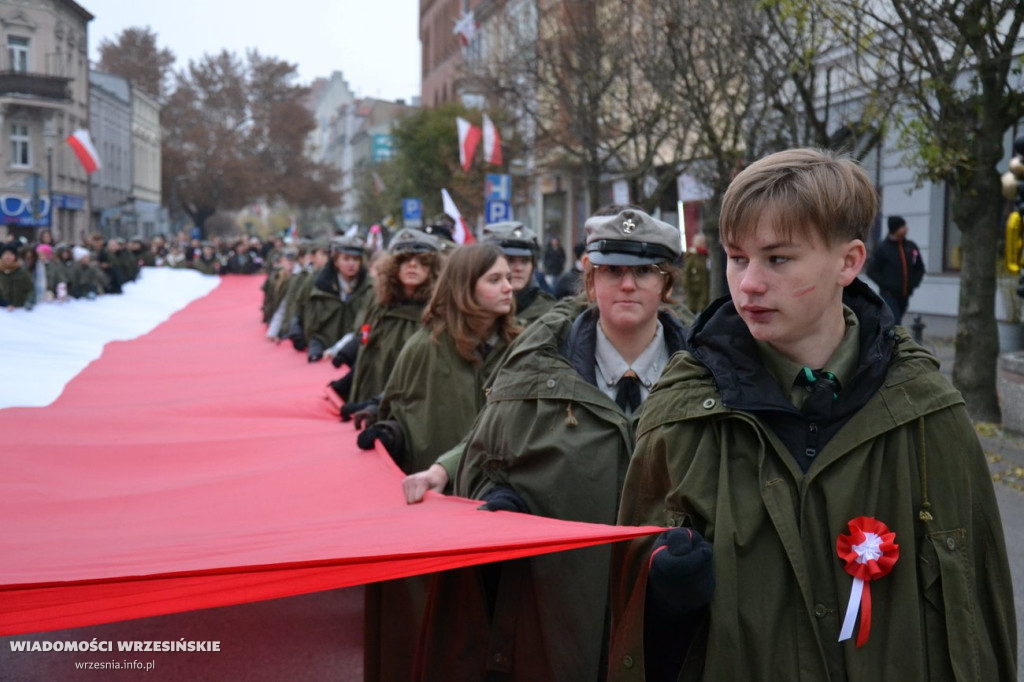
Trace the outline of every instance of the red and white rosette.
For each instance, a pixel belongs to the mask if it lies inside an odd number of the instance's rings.
[[[853,578],[853,584],[839,639],[843,641],[851,638],[858,613],[862,615],[856,645],[859,649],[869,637],[872,616],[870,590],[870,582],[889,574],[899,557],[899,547],[895,542],[895,533],[890,531],[885,524],[871,517],[857,517],[848,523],[850,535],[840,534],[836,542],[838,556],[846,562],[844,568]]]

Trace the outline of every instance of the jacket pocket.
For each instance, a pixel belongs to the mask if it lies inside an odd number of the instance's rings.
[[[980,679],[980,666],[977,640],[978,632],[974,607],[971,569],[969,561],[966,530],[956,529],[927,534],[922,548],[920,567],[924,601],[923,606],[929,680],[951,679],[966,682]]]

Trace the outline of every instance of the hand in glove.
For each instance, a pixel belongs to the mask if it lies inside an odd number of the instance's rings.
[[[312,363],[320,361],[323,356],[325,348],[321,342],[315,339],[313,339],[309,342],[307,354],[308,362]]]
[[[375,399],[372,399],[367,401],[347,403],[342,406],[340,411],[341,421],[346,422],[350,421],[357,412],[366,411],[372,408],[375,413],[378,409],[379,401]],[[357,421],[356,428],[364,428]],[[377,420],[375,419],[366,423],[367,426]]]
[[[712,545],[704,539],[698,531],[683,526],[663,531],[658,537],[652,549],[649,561],[647,597],[649,603],[653,600],[664,613],[680,616],[690,613],[708,604],[711,600],[715,585],[712,561]]]
[[[401,468],[404,458],[404,435],[398,422],[393,420],[387,420],[371,425],[357,435],[357,446],[364,450],[374,449],[375,442],[379,440],[395,463]]]
[[[508,511],[529,514],[530,512],[529,507],[523,499],[511,486],[498,484],[494,486],[481,498],[485,503],[478,508],[482,510],[493,511]]]

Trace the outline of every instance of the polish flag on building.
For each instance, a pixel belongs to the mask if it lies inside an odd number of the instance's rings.
[[[501,140],[497,129],[486,113],[483,116],[483,133],[484,157],[486,162],[494,165],[501,166],[502,162]]]
[[[463,48],[467,47],[474,37],[478,27],[472,11],[463,14],[457,19],[453,30],[453,34],[458,35]]]
[[[443,209],[444,213],[453,219],[455,223],[453,234],[454,241],[459,244],[468,244],[473,243],[475,239],[462,216],[451,197],[446,188],[441,188]]]
[[[481,138],[481,129],[473,125],[461,117],[456,118],[459,142],[459,153],[460,163],[464,171],[468,171],[477,147]]]
[[[66,139],[84,168],[87,175],[94,172],[102,167],[99,155],[92,142],[89,131],[85,129],[77,129]]]

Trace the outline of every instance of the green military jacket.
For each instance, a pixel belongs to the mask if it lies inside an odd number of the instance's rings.
[[[534,286],[527,290],[526,297],[529,301],[522,307],[524,296],[517,295],[523,292],[517,292],[516,301],[516,319],[521,326],[526,327],[546,313],[554,306],[557,301],[553,296],[537,286]]]
[[[331,282],[331,277],[335,277],[333,268],[326,272],[322,268],[315,276],[315,282],[326,280],[325,285],[331,287],[329,290],[313,284],[303,307],[302,322],[307,342],[315,339],[328,348],[348,333],[355,330],[356,324],[363,316],[367,307],[374,298],[374,294],[372,280],[364,270],[360,272],[357,282],[347,301],[341,301],[336,280]]]
[[[378,396],[382,393],[397,359],[410,337],[423,327],[421,320],[424,303],[413,303],[384,307],[374,301],[368,309],[359,331],[361,341],[350,396],[351,402],[362,402]]]
[[[460,356],[450,335],[443,333],[434,340],[429,329],[422,328],[410,337],[395,363],[385,388],[380,411],[381,418],[398,420],[405,436],[405,472],[409,474],[426,469],[443,453],[459,443],[469,431],[477,414],[485,403],[484,385],[498,363],[507,345],[501,340],[479,365],[473,365]]]
[[[713,543],[716,586],[710,609],[689,652],[680,679],[882,682],[912,680],[1007,680],[1016,678],[1016,621],[1003,531],[987,464],[959,393],[939,374],[936,360],[898,329],[891,365],[880,389],[844,424],[804,474],[774,432],[753,413],[734,411],[724,404],[707,368],[687,352],[676,354],[646,403],[637,432],[638,441],[623,493],[619,523],[626,525],[693,526]],[[837,536],[849,533],[848,522],[861,515],[876,518],[894,532],[900,555],[890,575],[869,583],[873,614],[869,640],[858,649],[855,640],[838,641],[853,581],[836,551]],[[643,622],[648,559],[654,536],[616,545],[613,554],[613,624],[609,679],[644,680]]]
[[[16,307],[23,307],[27,304],[35,303],[35,292],[32,278],[28,271],[16,262],[16,267],[8,271],[0,270],[0,300],[5,301],[4,305]]]
[[[471,430],[454,482],[454,494],[480,500],[496,485],[510,486],[524,499],[532,515],[607,525],[615,523],[620,493],[633,447],[636,416],[628,418],[617,404],[583,376],[562,351],[592,344],[597,323],[596,310],[592,309],[577,318],[555,311],[538,319],[513,344],[487,391],[487,403]],[[484,679],[485,675],[508,674],[516,680],[598,680],[605,656],[610,546],[601,546],[538,556],[479,569],[465,569],[444,574],[436,580],[422,642],[420,679],[438,679],[448,673],[451,679]],[[668,313],[661,314],[670,353],[681,346],[684,327]],[[492,617],[483,584],[497,584]],[[576,320],[579,335],[569,341]]]
[[[76,263],[68,269],[68,287],[69,295],[76,298],[86,297],[89,293],[103,294],[109,286],[107,277],[98,266],[92,263],[85,265],[81,263]]]
[[[309,289],[312,285],[312,272],[307,269],[303,269],[290,277],[286,285],[285,296],[285,306],[284,321],[280,335],[283,339],[288,335],[292,322],[298,320],[301,328],[301,317],[300,313],[305,299],[309,294]]]

